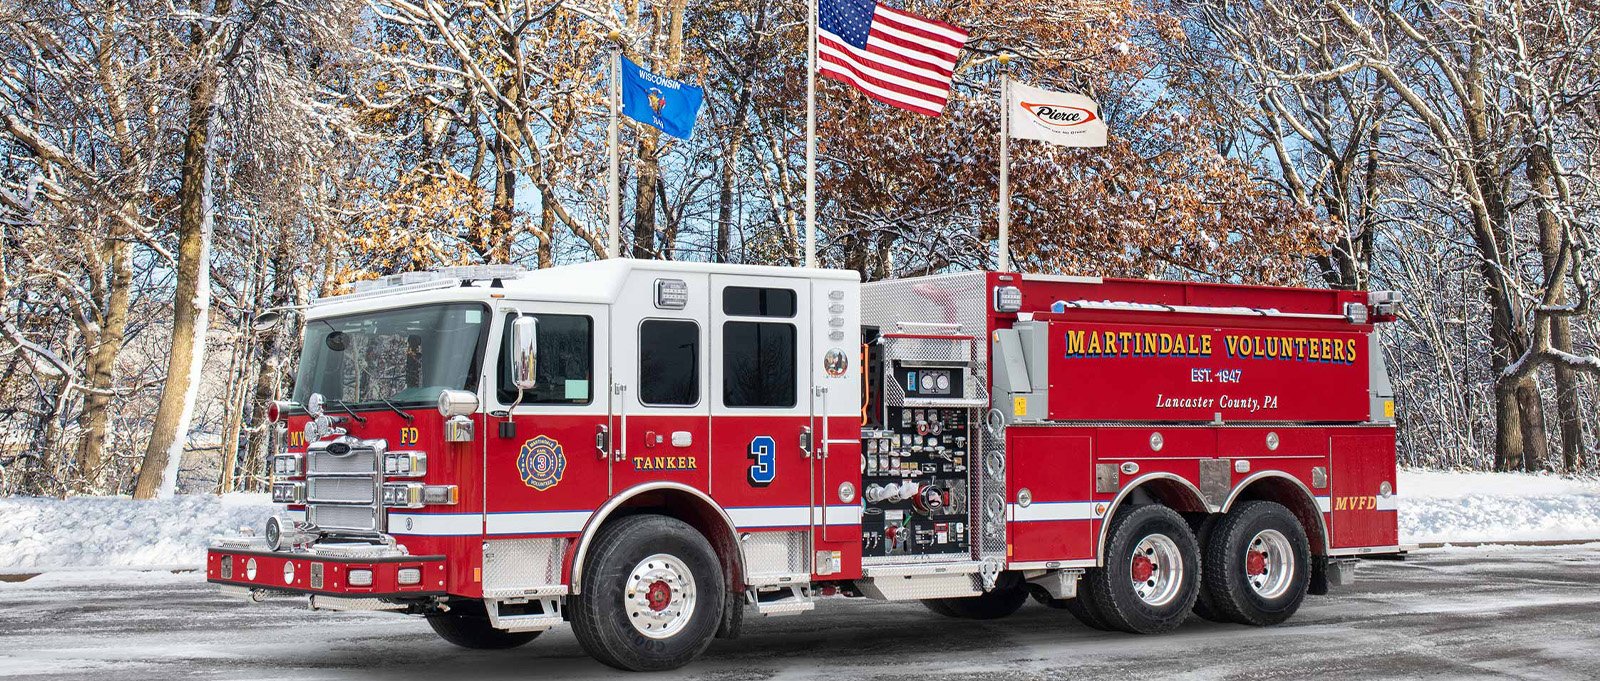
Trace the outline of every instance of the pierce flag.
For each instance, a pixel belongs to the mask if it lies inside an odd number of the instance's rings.
[[[620,60],[622,113],[637,122],[654,127],[673,137],[686,140],[691,137],[696,118],[703,101],[703,90],[699,87],[647,71],[623,56]]]
[[[1015,138],[1039,140],[1069,147],[1102,147],[1107,145],[1107,127],[1099,115],[1098,106],[1093,99],[1079,94],[1055,92],[1012,81],[1009,85],[1009,99],[1010,135]]]

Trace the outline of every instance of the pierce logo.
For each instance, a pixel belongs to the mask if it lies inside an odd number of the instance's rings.
[[[1021,106],[1039,120],[1043,124],[1053,127],[1062,128],[1078,126],[1096,120],[1098,116],[1092,111],[1085,108],[1057,105],[1022,102]]]

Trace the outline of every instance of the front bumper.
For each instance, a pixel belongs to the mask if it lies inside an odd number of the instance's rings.
[[[394,599],[442,596],[447,592],[445,556],[412,556],[388,547],[362,544],[323,544],[296,551],[273,551],[259,538],[229,538],[215,542],[208,550],[205,575],[210,583],[265,592],[292,593],[366,599]]]

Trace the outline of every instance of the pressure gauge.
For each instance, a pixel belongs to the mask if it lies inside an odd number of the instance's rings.
[[[942,373],[937,375],[936,384],[937,390],[941,392],[949,392],[951,384],[950,375]]]
[[[936,381],[934,376],[928,373],[924,373],[920,380],[921,389],[925,392],[931,391],[936,388]]]

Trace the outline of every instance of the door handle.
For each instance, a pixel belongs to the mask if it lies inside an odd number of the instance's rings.
[[[804,457],[811,458],[812,454],[813,441],[812,430],[811,426],[802,426],[799,436],[799,443]]]
[[[609,428],[606,424],[598,424],[596,428],[595,439],[595,446],[599,454],[599,458],[603,460],[608,459],[609,451],[611,442]]]

